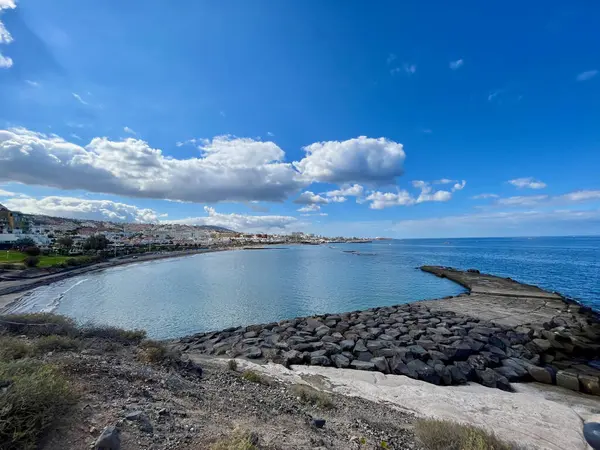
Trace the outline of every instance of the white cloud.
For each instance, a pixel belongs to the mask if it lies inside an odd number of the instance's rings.
[[[577,202],[593,200],[600,200],[600,190],[579,190],[581,191],[576,191],[562,195],[554,197],[557,201],[573,202]]]
[[[19,194],[9,191],[5,191],[7,190],[0,189],[0,197],[11,197],[16,196]]]
[[[9,57],[7,57],[3,55],[0,52],[0,68],[8,68],[12,67],[13,63],[13,60]]]
[[[205,206],[204,209],[208,215],[204,217],[197,217],[168,221],[168,223],[195,225],[205,225],[220,226],[237,231],[258,232],[273,232],[290,231],[295,226],[300,226],[296,218],[289,216],[280,216],[272,215],[260,216],[236,214],[236,213],[227,214],[219,213],[213,208]]]
[[[401,67],[395,67],[389,70],[391,75],[395,75],[400,73],[403,72],[409,75],[414,75],[412,74],[416,73],[417,67],[415,64],[410,64],[406,63]]]
[[[476,195],[470,198],[475,199],[483,199],[498,198],[499,196],[499,195],[491,193],[481,193],[483,194]]]
[[[415,204],[415,200],[407,190],[401,190],[396,193],[388,192],[387,193],[376,191],[369,194],[365,199],[370,202],[369,209],[382,209],[393,206],[407,206]]]
[[[452,196],[451,192],[443,190],[433,192],[432,186],[428,182],[420,180],[416,180],[411,183],[416,188],[422,189],[420,194],[415,201],[415,203],[420,203],[432,201],[439,202],[444,202],[450,200]]]
[[[585,81],[589,80],[593,78],[598,74],[598,70],[588,70],[590,71],[585,71],[577,75],[576,79],[578,80],[576,81]]]
[[[24,82],[33,87],[39,87],[40,85],[40,83],[35,81],[29,80],[24,80],[26,81]]]
[[[314,193],[310,191],[304,191],[296,200],[295,198],[294,203],[299,204],[325,204],[330,203],[330,200],[326,198]]]
[[[71,133],[70,136],[71,137],[75,139],[82,140],[82,138],[78,135],[74,133]]]
[[[4,202],[7,208],[29,214],[39,214],[60,217],[80,219],[105,220],[123,222],[138,222],[142,223],[157,222],[160,216],[157,212],[151,209],[143,209],[136,206],[107,200],[93,200],[68,197],[51,196],[42,198],[24,197],[10,199]]]
[[[132,129],[126,126],[123,129],[126,133],[137,136],[137,132],[136,132]]]
[[[433,181],[433,184],[448,184],[453,183],[457,180],[448,179],[445,178],[441,179]]]
[[[531,206],[539,204],[541,202],[549,199],[549,196],[545,195],[536,195],[534,196],[516,196],[505,198],[501,198],[496,200],[496,204],[506,206]]]
[[[365,136],[343,141],[330,141],[314,143],[305,147],[306,155],[301,161],[292,163],[307,181],[312,181],[339,183],[368,182],[393,182],[396,177],[402,175],[405,156],[402,144],[383,138],[369,138]]]
[[[387,66],[397,59],[397,55],[390,53],[387,58],[386,61]]]
[[[452,189],[453,192],[464,189],[464,188],[466,185],[466,180],[462,180],[462,181],[455,183]]]
[[[199,139],[194,138],[183,141],[180,141],[176,142],[176,146],[179,147],[181,147],[188,144],[196,146],[200,144],[201,144],[202,140],[200,139]]]
[[[55,137],[22,129],[0,130],[0,180],[9,180],[28,184],[49,186],[64,189],[77,189],[137,197],[170,199],[194,202],[243,201],[255,200],[282,201],[307,184],[293,168],[291,164],[282,162],[285,154],[276,144],[249,139],[221,136],[203,142],[201,158],[179,159],[165,156],[160,149],[151,148],[145,141],[131,138],[120,141],[111,141],[106,138],[95,138],[85,147]]]
[[[297,210],[297,211],[306,213],[308,212],[312,212],[319,211],[321,207],[317,204],[309,204]]]
[[[82,97],[78,94],[76,93],[72,93],[72,96],[78,101],[82,104],[85,105],[89,105],[89,103],[82,99]]]
[[[267,135],[270,137],[274,137],[275,136],[274,133],[273,133],[269,131],[267,131]]]
[[[346,185],[341,187],[340,189],[326,192],[325,195],[328,197],[349,197],[347,196],[361,197],[364,193],[364,187],[358,184],[352,185]]]
[[[459,59],[455,61],[451,61],[449,64],[450,69],[455,70],[457,70],[458,69],[464,65],[464,61],[463,59]]]
[[[545,183],[535,179],[532,177],[524,177],[510,180],[507,182],[518,188],[542,189],[547,186]]]

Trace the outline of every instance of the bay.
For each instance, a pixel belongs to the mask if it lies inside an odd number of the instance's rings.
[[[279,249],[226,251],[124,266],[69,279],[32,291],[14,311],[52,311],[70,316],[82,323],[106,324],[127,328],[144,328],[152,338],[169,338],[232,326],[269,322],[300,316],[349,311],[460,294],[464,289],[450,281],[421,272],[417,267],[424,264],[452,266],[463,269],[474,268],[500,276],[506,276],[564,294],[596,309],[600,309],[600,237],[545,237],[541,238],[502,238],[438,239],[376,241],[370,244],[340,244],[316,246],[291,246]]]

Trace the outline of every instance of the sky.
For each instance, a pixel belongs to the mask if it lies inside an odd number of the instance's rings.
[[[168,2],[152,0],[85,2],[78,0],[0,0],[0,203],[13,210],[74,218],[218,225],[242,231],[281,233],[300,231],[335,236],[383,236],[399,238],[572,235],[600,235],[600,31],[600,4],[594,1],[448,2],[440,0],[396,2],[244,0]]]

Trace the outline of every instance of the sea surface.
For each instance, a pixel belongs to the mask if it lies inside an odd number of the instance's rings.
[[[52,311],[70,316],[83,323],[108,324],[128,328],[144,328],[153,338],[170,338],[198,332],[322,313],[334,313],[443,297],[462,293],[464,289],[450,281],[421,272],[417,267],[424,264],[453,266],[462,269],[474,268],[500,276],[506,276],[564,294],[600,311],[600,237],[504,238],[438,239],[378,241],[368,244],[337,244],[318,246],[291,246],[275,249],[226,251],[129,265],[75,277],[32,291],[16,309],[23,311]]]

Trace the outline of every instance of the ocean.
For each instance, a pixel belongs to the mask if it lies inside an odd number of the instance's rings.
[[[317,246],[290,246],[252,251],[236,250],[135,264],[76,277],[37,289],[27,296],[18,311],[51,311],[70,316],[82,323],[106,324],[127,328],[144,328],[152,338],[171,338],[199,332],[315,314],[343,312],[460,294],[464,289],[450,281],[421,272],[418,267],[425,264],[453,266],[462,269],[475,268],[488,273],[511,278],[561,293],[600,311],[600,237],[542,237],[536,238],[502,238],[434,239],[379,241],[368,244],[337,244]]]

